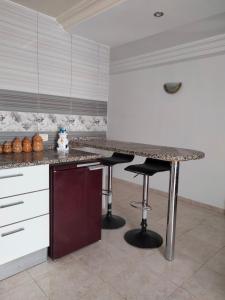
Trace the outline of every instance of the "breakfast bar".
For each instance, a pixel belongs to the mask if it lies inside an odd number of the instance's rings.
[[[170,170],[169,189],[167,220],[166,239],[165,256],[167,260],[172,261],[174,258],[175,238],[176,222],[177,198],[178,193],[179,171],[180,162],[200,159],[204,158],[205,154],[203,152],[195,150],[172,147],[154,145],[137,143],[129,142],[124,142],[115,140],[103,139],[81,139],[78,143],[74,140],[74,146],[79,145],[85,147],[95,148],[100,149],[141,156],[170,162],[171,166]]]

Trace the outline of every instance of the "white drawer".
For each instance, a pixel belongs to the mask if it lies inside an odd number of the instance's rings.
[[[38,217],[33,219],[0,228],[0,265],[8,262],[28,254],[44,248],[49,246],[49,214],[44,216]]]
[[[16,168],[0,170],[0,198],[26,193],[30,192],[49,188],[49,165],[41,165],[39,166],[35,166]]]
[[[21,221],[38,216],[49,213],[49,190],[45,190],[43,191],[35,192],[16,196],[4,198],[0,198],[0,227]]]

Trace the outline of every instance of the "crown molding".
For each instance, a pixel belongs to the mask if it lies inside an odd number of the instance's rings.
[[[162,50],[151,52],[146,54],[124,59],[111,62],[110,71],[111,74],[116,74],[123,73],[135,70],[153,67],[177,62],[199,58],[203,58],[208,56],[221,54],[225,52],[225,34],[218,35],[198,41],[180,45]]]
[[[80,0],[76,5],[59,16],[57,17],[57,21],[61,24],[66,31],[70,31],[72,27],[73,27],[83,21],[113,7],[113,6],[123,2],[127,0]]]

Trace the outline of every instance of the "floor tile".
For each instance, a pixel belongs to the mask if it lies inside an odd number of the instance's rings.
[[[207,262],[206,266],[210,269],[224,276],[225,276],[225,247],[224,247],[214,256]]]
[[[146,268],[148,268],[154,272],[155,274],[162,275],[178,286],[180,286],[185,280],[189,278],[200,268],[201,264],[193,260],[193,259],[186,255],[180,252],[176,251],[175,259],[171,262],[166,260],[163,254],[159,252],[156,253],[148,257],[145,261]]]
[[[191,278],[184,283],[182,287],[186,290],[188,291],[194,296],[200,299],[212,300],[224,300],[225,298],[225,276],[218,273],[210,269],[206,266],[203,266],[199,271],[194,274]]]
[[[35,280],[39,286],[50,299],[55,300],[62,299],[66,300],[75,299],[73,300],[79,299],[88,291],[89,287],[95,284],[99,284],[100,280],[97,276],[93,275],[87,267],[81,262],[81,261],[77,260],[72,263],[63,265],[65,267],[58,270],[52,271],[36,279]]]
[[[177,252],[178,250],[186,255],[190,256],[192,259],[202,264],[206,262],[213,256],[217,253],[220,248],[220,247],[214,245],[209,242],[204,241],[194,236],[190,235],[187,233],[177,238],[176,243],[176,248]]]
[[[23,284],[9,290],[8,291],[7,293],[1,295],[0,298],[2,300],[48,300],[48,299],[41,290],[38,286],[38,285],[33,282],[28,283],[24,284]]]
[[[128,267],[127,269],[115,276],[109,281],[107,279],[107,283],[111,284],[114,289],[124,297],[128,300],[149,300],[149,299],[153,300],[157,299],[158,300],[164,299],[172,293],[177,287],[173,283],[166,279],[161,276],[157,276],[152,272],[146,269],[145,264],[141,264],[134,267]]]
[[[165,299],[168,300],[197,300],[197,298],[196,298],[187,291],[186,290],[181,288],[177,288],[168,298]]]
[[[103,282],[101,282],[97,285],[94,285],[90,287],[89,286],[88,292],[79,300],[123,300],[127,299],[123,297],[113,289],[110,285]]]
[[[0,281],[0,298],[1,300],[1,295],[6,293],[10,290],[22,285],[27,284],[29,285],[30,284],[33,282],[32,278],[30,277],[27,271],[25,271],[20,273],[19,273],[6,279]]]

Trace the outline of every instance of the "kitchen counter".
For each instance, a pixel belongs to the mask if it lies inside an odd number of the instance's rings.
[[[137,143],[129,142],[124,142],[115,140],[99,139],[81,139],[78,141],[73,141],[74,148],[76,145],[101,149],[136,155],[167,161],[182,161],[195,160],[199,159],[204,158],[205,154],[203,152],[195,150],[172,147],[154,145]]]
[[[20,153],[0,154],[0,169],[5,169],[19,167],[31,166],[47,164],[55,164],[71,162],[84,161],[90,161],[100,159],[101,155],[94,153],[87,152],[78,150],[71,150],[67,153],[63,154],[64,153],[59,153],[55,150],[46,150],[42,152]]]

